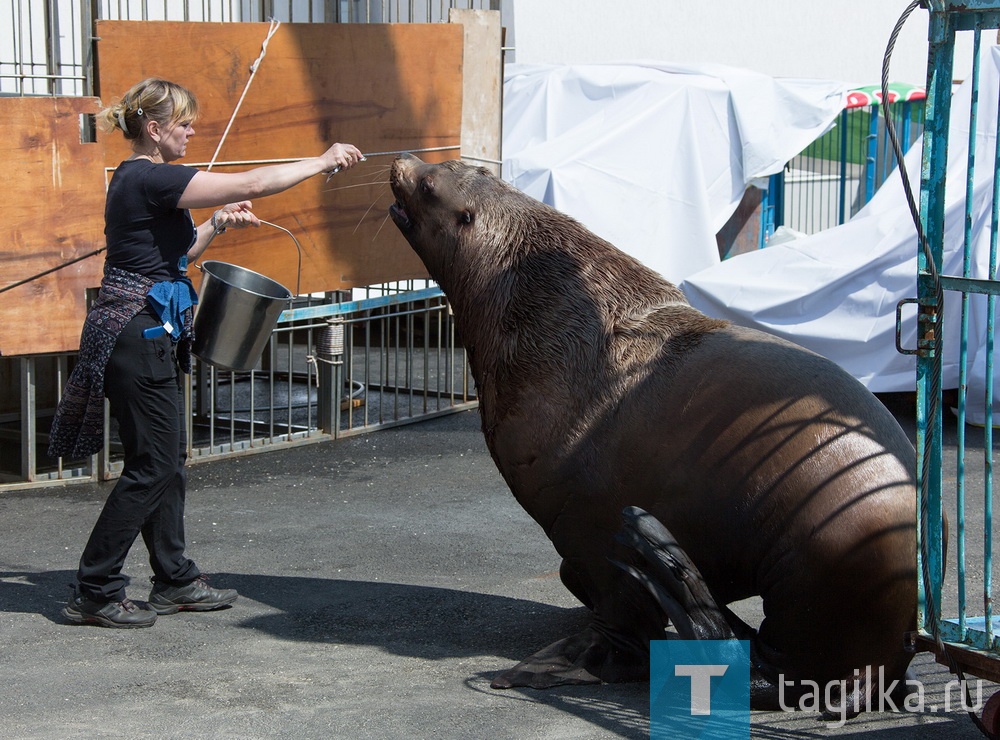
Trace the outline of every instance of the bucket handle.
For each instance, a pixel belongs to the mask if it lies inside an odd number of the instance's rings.
[[[286,228],[277,224],[260,219],[260,223],[273,227],[282,231],[289,235],[294,242],[297,252],[297,274],[296,289],[293,297],[299,295],[300,291],[301,281],[302,255],[302,251],[300,243],[292,232]]]
[[[259,219],[260,223],[276,228],[288,234],[294,242],[297,252],[297,276],[295,293],[289,299],[289,304],[291,304],[295,297],[300,294],[301,282],[302,256],[302,251],[300,243],[292,232],[284,227],[271,222]],[[204,272],[204,268],[199,264],[197,264],[198,269]]]

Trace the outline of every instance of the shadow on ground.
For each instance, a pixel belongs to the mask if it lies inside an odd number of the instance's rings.
[[[517,661],[547,644],[583,628],[590,613],[584,608],[563,608],[521,599],[436,587],[303,577],[221,573],[212,578],[238,590],[241,595],[279,611],[242,621],[242,627],[287,640],[372,646],[395,654],[427,659],[495,654]]]
[[[590,612],[584,607],[564,608],[522,599],[443,588],[391,583],[227,573],[219,573],[218,580],[238,589],[242,595],[278,611],[241,621],[242,627],[277,639],[361,646],[396,655],[428,661],[496,655],[515,663],[548,644],[580,630],[589,622]],[[565,686],[546,690],[516,689],[497,691],[489,686],[496,673],[483,671],[468,677],[464,683],[468,690],[536,707],[543,704],[622,738],[648,738],[648,684]]]

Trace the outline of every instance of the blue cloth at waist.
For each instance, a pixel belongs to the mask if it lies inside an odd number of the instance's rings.
[[[143,336],[148,339],[156,337],[168,332],[175,343],[180,337],[184,327],[184,314],[198,303],[198,296],[189,278],[185,276],[171,281],[165,281],[155,284],[147,294],[147,301],[161,321],[161,326],[147,329],[143,332]]]

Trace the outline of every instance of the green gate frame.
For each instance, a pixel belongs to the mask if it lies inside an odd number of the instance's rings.
[[[919,494],[918,551],[918,630],[914,640],[916,649],[931,650],[942,664],[994,681],[1000,680],[1000,619],[992,614],[992,426],[993,322],[1000,281],[971,278],[971,214],[978,104],[979,62],[982,30],[1000,28],[1000,3],[995,0],[924,0],[923,6],[929,9],[927,93],[919,206],[922,236],[918,255],[917,296],[918,314],[917,375],[917,481]],[[987,329],[984,446],[984,575],[984,617],[967,616],[965,550],[965,441],[968,363],[967,351],[969,302],[972,294],[987,295]],[[973,88],[966,202],[964,275],[960,276],[941,275],[944,249],[945,187],[953,78],[955,36],[960,31],[974,32]],[[953,340],[943,335],[944,291],[955,291],[961,295],[960,371],[958,394],[956,508],[949,535],[954,547],[958,578],[958,618],[945,618],[941,611],[945,568],[945,516],[943,502],[942,388],[943,342]],[[989,266],[990,277],[996,277],[1000,157],[999,149],[993,161],[994,179]]]

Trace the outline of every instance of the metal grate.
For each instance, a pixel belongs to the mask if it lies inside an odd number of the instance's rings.
[[[217,22],[259,22],[274,19],[284,22],[415,23],[447,22],[449,9],[501,10],[501,0],[43,0],[0,0],[0,52],[0,95],[92,95],[92,30],[94,20],[113,20]]]
[[[891,149],[887,143],[884,128],[880,127],[880,104],[843,110],[835,127],[788,163],[784,171],[770,179],[769,189],[778,188],[782,190],[781,207],[774,217],[775,226],[784,225],[798,232],[812,234],[845,223],[870,201],[878,187],[891,175],[895,167]],[[924,101],[892,103],[889,107],[905,150],[919,139],[923,128]]]
[[[979,87],[984,30],[1000,28],[1000,3],[983,0],[935,0],[930,7],[927,120],[923,138],[920,197],[920,226],[924,236],[923,248],[918,251],[918,347],[912,352],[917,355],[917,475],[920,498],[919,544],[920,596],[917,644],[936,653],[941,662],[993,680],[1000,678],[1000,648],[993,611],[993,424],[994,321],[1000,286],[997,276],[997,228],[1000,202],[1000,121],[988,131],[982,111],[996,112],[1000,91]],[[974,34],[974,54],[970,101],[965,111],[953,107],[952,72],[957,33]],[[958,115],[969,122],[967,161],[949,163],[949,135],[954,148],[962,126],[951,127],[951,117]],[[948,390],[944,383],[946,349],[959,360],[957,390]],[[976,323],[984,330],[985,349],[975,355],[967,349]],[[954,435],[957,452],[955,461],[943,459],[944,434]],[[989,244],[974,236],[973,222],[987,214],[991,224],[982,232]],[[980,373],[986,387],[974,397],[968,392],[971,374]],[[964,194],[961,213],[955,208],[946,209],[946,192]],[[961,240],[961,262],[946,259],[949,243],[955,245]],[[972,537],[971,521],[981,521],[982,537]],[[951,521],[947,539],[943,520],[946,513]],[[969,424],[974,416],[982,421],[978,428]]]
[[[348,296],[333,293],[320,300],[301,298],[281,316],[257,367],[247,372],[220,371],[197,360],[188,381],[188,456],[193,461],[262,451],[285,445],[309,443],[369,432],[474,407],[477,400],[465,351],[455,333],[453,316],[440,288],[407,282],[358,289],[358,300],[337,300]],[[103,452],[85,460],[51,460],[45,456],[48,425],[73,361],[72,354],[5,359],[6,370],[15,369],[22,402],[21,413],[0,420],[0,490],[69,481],[113,478],[120,472],[122,455],[115,427],[109,418]],[[39,378],[48,379],[49,387],[39,387]]]

